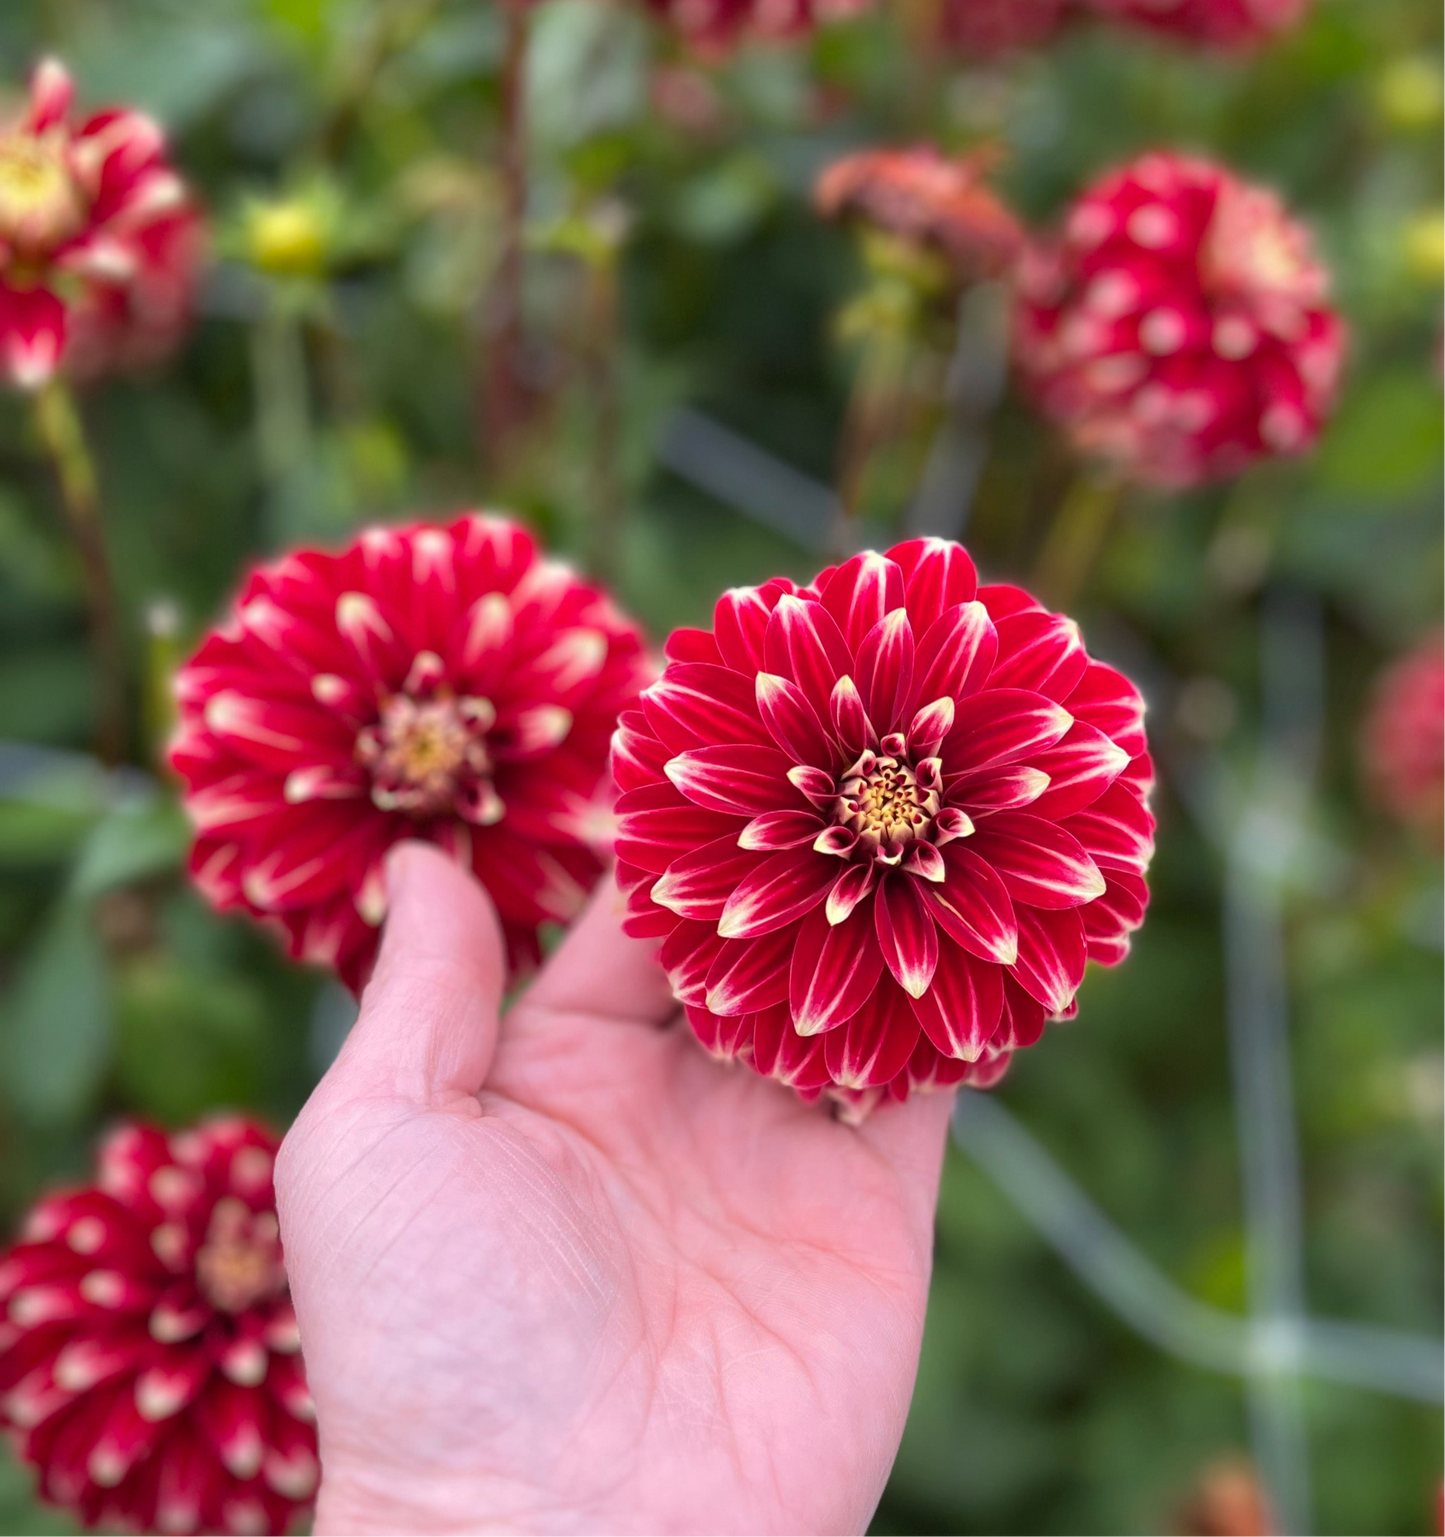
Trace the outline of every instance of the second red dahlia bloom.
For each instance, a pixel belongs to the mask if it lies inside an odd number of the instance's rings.
[[[703,1044],[813,1096],[825,1090],[869,1098],[942,1083],[996,1081],[1013,1050],[1036,1041],[1047,1017],[1069,1014],[1088,959],[1117,963],[1144,914],[1153,822],[1145,802],[1152,778],[1138,691],[1117,671],[1088,657],[1073,621],[1045,610],[1017,587],[978,587],[973,564],[958,544],[924,538],[851,559],[802,589],[783,578],[723,595],[711,631],[676,631],[664,675],[620,723],[612,761],[620,788],[619,880],[629,894],[629,931],[662,938],[661,961]]]
[[[1445,826],[1445,638],[1436,633],[1387,668],[1377,683],[1362,737],[1365,768],[1377,800],[1396,817],[1429,833],[1438,841]]]
[[[314,1420],[279,1240],[272,1177],[276,1138],[242,1117],[221,1117],[174,1136],[140,1124],[123,1127],[103,1145],[95,1184],[46,1197],[29,1215],[19,1243],[0,1258],[0,1416],[20,1457],[40,1470],[40,1494],[94,1526],[151,1532],[284,1532],[293,1526],[316,1492],[319,1471]]]
[[[252,573],[224,627],[211,634],[177,677],[181,723],[170,761],[186,783],[185,804],[197,831],[190,869],[199,886],[219,907],[245,910],[281,929],[293,956],[333,966],[354,989],[367,974],[384,909],[383,860],[392,843],[412,837],[438,842],[478,877],[499,909],[514,968],[536,962],[539,924],[572,918],[601,870],[608,741],[618,716],[649,676],[639,632],[606,595],[540,553],[524,529],[501,518],[467,514],[451,524],[372,529],[342,553],[296,552]]]
[[[1298,24],[1308,6],[1310,0],[1090,0],[1094,7],[1103,13],[1190,42],[1226,49],[1245,48],[1264,42]]]
[[[1020,265],[1015,349],[1020,369],[1045,411],[1065,426],[1078,448],[1133,478],[1174,487],[1231,475],[1263,456],[1303,452],[1313,443],[1334,402],[1346,340],[1343,322],[1328,302],[1329,277],[1313,253],[1309,234],[1268,190],[1248,185],[1216,163],[1155,152],[1103,177],[1074,203],[1058,238],[1033,244]]]
[[[819,24],[856,14],[871,7],[872,0],[647,0],[651,9],[665,17],[688,41],[704,49],[723,48],[744,38],[784,38],[807,32]]]
[[[182,182],[168,163],[163,133],[148,117],[129,109],[106,109],[75,125],[69,118],[74,88],[62,65],[48,59],[34,72],[27,109],[16,121],[0,127],[0,370],[11,381],[29,389],[44,381],[62,362],[70,373],[89,374],[151,362],[174,344],[189,319],[201,252],[201,224]]]

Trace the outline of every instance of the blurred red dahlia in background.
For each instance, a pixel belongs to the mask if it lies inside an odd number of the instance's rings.
[[[97,1184],[50,1195],[32,1210],[19,1243],[0,1258],[0,1415],[20,1456],[40,1470],[40,1494],[94,1526],[154,1532],[284,1532],[313,1497],[318,1482],[316,1436],[278,1234],[272,1178],[276,1138],[247,1120],[225,1116],[174,1136],[141,1124],[120,1128],[101,1147]]]
[[[726,46],[745,38],[784,38],[807,32],[817,25],[854,15],[869,8],[874,0],[646,0],[652,10],[664,16],[688,42],[703,48]]]
[[[1361,744],[1368,778],[1380,803],[1399,819],[1417,826],[1439,838],[1445,826],[1445,638],[1437,633],[1386,669],[1376,685]]]
[[[950,158],[929,144],[904,149],[863,151],[838,160],[825,169],[814,188],[818,211],[828,218],[852,218],[914,246],[942,255],[960,285],[1001,275],[1011,267],[1022,247],[1024,235],[1018,220],[984,179],[994,157],[992,150]]]
[[[1297,25],[1308,7],[1309,0],[1090,0],[1099,12],[1186,40],[1223,48],[1241,48],[1259,44]]]
[[[801,589],[783,578],[722,596],[710,631],[675,631],[664,675],[621,720],[612,757],[619,787],[619,881],[628,895],[630,933],[662,937],[661,961],[699,1039],[718,1056],[737,1058],[813,1097],[827,1088],[862,1103],[941,1083],[997,1081],[1014,1049],[1037,1041],[1046,1017],[1071,1013],[1087,959],[1118,963],[1144,913],[1153,821],[1145,803],[1151,780],[1138,691],[1119,672],[1088,657],[1075,625],[1011,586],[978,587],[972,562],[958,544],[926,538],[857,556]]]
[[[60,366],[81,375],[146,364],[174,346],[190,317],[202,245],[201,222],[181,181],[168,164],[163,133],[148,117],[127,108],[105,109],[76,126],[68,119],[74,88],[63,66],[49,59],[35,69],[24,114],[0,130],[0,369],[11,382],[32,389]]]
[[[194,880],[218,907],[243,909],[281,929],[293,956],[333,967],[357,990],[372,960],[384,907],[383,860],[397,840],[423,837],[446,848],[484,884],[499,909],[513,967],[523,970],[538,959],[538,924],[572,918],[603,867],[595,847],[607,837],[604,794],[609,736],[649,675],[639,632],[606,595],[540,553],[522,527],[501,518],[468,514],[450,524],[371,529],[341,554],[299,551],[251,574],[226,625],[210,634],[176,680],[182,721],[169,757],[186,784],[185,802],[197,833],[190,864]]]
[[[944,46],[976,58],[987,59],[1019,49],[1041,45],[1051,39],[1078,6],[1077,0],[941,0],[936,7],[935,34]]]
[[[1310,236],[1271,192],[1242,183],[1226,169],[1206,161],[1157,151],[1105,176],[1073,203],[1059,237],[1034,242],[1020,264],[1014,350],[1022,373],[1046,413],[1065,427],[1079,451],[1101,459],[1130,478],[1176,487],[1234,474],[1261,456],[1302,452],[1312,444],[1334,403],[1345,343],[1344,323],[1327,302],[1328,275],[1313,255]]]

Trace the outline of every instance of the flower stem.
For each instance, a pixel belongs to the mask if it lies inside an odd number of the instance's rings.
[[[98,693],[94,738],[96,754],[106,766],[115,766],[124,754],[127,736],[125,675],[118,602],[101,520],[97,477],[77,405],[67,385],[55,375],[34,395],[36,427],[59,483],[61,504],[72,540],[81,560]]]
[[[840,440],[835,481],[837,513],[830,539],[832,555],[844,559],[856,552],[859,545],[859,515],[869,475],[878,454],[891,445],[905,412],[909,349],[906,342],[897,335],[886,333],[866,336],[849,398]]]
[[[1081,474],[1076,477],[1061,504],[1046,537],[1034,570],[1034,585],[1044,599],[1065,608],[1087,582],[1109,533],[1118,506],[1121,482]]]
[[[499,8],[506,32],[501,82],[501,129],[500,164],[503,194],[501,241],[497,264],[486,300],[483,321],[486,348],[478,427],[483,456],[494,477],[503,478],[516,449],[516,438],[531,413],[531,399],[526,379],[523,297],[524,250],[528,184],[526,96],[526,61],[529,32],[529,9],[523,0],[505,0]]]
[[[619,457],[622,428],[622,404],[619,371],[620,336],[617,253],[609,252],[590,265],[589,343],[586,362],[587,383],[592,395],[594,414],[593,463],[592,468],[594,503],[591,568],[599,577],[610,582],[616,580],[622,564],[625,507]]]

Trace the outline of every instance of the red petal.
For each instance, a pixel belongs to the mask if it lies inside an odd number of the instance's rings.
[[[873,917],[868,903],[862,903],[840,924],[831,926],[822,910],[810,915],[798,931],[790,969],[790,1000],[795,1030],[802,1036],[811,1036],[841,1025],[867,1001],[883,970],[883,957],[873,933]]]
[[[900,568],[904,576],[907,609],[911,618],[921,631],[948,608],[975,599],[978,573],[966,552],[958,543],[934,537],[926,537],[905,542],[891,548],[887,554]]]
[[[996,621],[1013,614],[1034,610],[1042,610],[1042,604],[1027,591],[1017,586],[1008,584],[990,584],[979,587],[976,595],[979,601],[983,602]]]
[[[1090,960],[1106,965],[1118,964],[1129,953],[1129,934],[1142,923],[1149,898],[1147,886],[1142,877],[1126,871],[1105,870],[1107,886],[1105,894],[1082,909]]]
[[[680,798],[672,785],[666,784],[630,793],[622,799],[633,803],[619,816],[615,845],[616,857],[657,875],[664,874],[676,859],[703,846],[729,837],[736,849],[739,827],[737,819],[687,803],[677,804]],[[637,801],[644,798],[654,801],[651,807],[638,806]]]
[[[916,658],[914,698],[919,704],[942,697],[956,699],[977,692],[989,683],[999,645],[994,625],[982,603],[970,602],[946,610],[923,631]]]
[[[794,940],[792,932],[785,928],[754,940],[723,940],[707,974],[706,1007],[721,1016],[748,1013],[785,1002],[789,992],[789,969]]]
[[[769,852],[813,843],[824,826],[821,818],[811,811],[775,811],[761,814],[747,823],[738,837],[739,848]]]
[[[986,820],[970,839],[970,849],[993,867],[1016,902],[1049,909],[1076,908],[1104,893],[1104,877],[1082,844],[1059,825],[1025,813],[1001,813]]]
[[[673,992],[680,1002],[690,1006],[700,1006],[705,1002],[708,972],[728,943],[716,934],[715,923],[684,921],[677,924],[663,941],[658,953],[658,961],[666,973]]]
[[[1083,977],[1087,959],[1087,948],[1082,917],[1077,909],[1047,911],[1031,907],[1020,907],[1017,911],[1019,926],[1019,957],[1009,970],[1022,987],[1050,1013],[1057,1013],[1067,1007]]]
[[[716,641],[711,631],[683,627],[672,630],[664,644],[664,653],[670,661],[682,663],[697,663],[722,666],[721,655]]]
[[[767,810],[800,809],[799,795],[787,777],[791,762],[773,748],[743,745],[723,745],[690,750],[670,759],[664,768],[668,778],[691,801],[708,809],[751,816]]]
[[[731,1060],[750,1050],[752,1039],[752,1024],[750,1016],[745,1014],[729,1017],[716,1015],[704,1007],[689,1005],[685,1011],[687,1020],[698,1040],[710,1054],[725,1060]]]
[[[869,719],[881,735],[898,729],[911,694],[915,647],[912,629],[905,609],[896,609],[881,620],[869,631],[858,650],[856,666],[856,679]]]
[[[400,685],[410,667],[413,651],[395,631],[373,597],[366,592],[345,591],[337,598],[334,611],[336,626],[352,655],[354,664],[373,685],[394,689]]]
[[[342,764],[351,762],[355,744],[354,733],[340,720],[321,709],[295,705],[226,690],[211,696],[204,709],[205,725],[216,738],[247,761],[285,774],[298,767],[331,761]]]
[[[17,289],[0,282],[0,365],[10,380],[23,389],[36,389],[51,377],[59,363],[66,343],[67,311],[60,299],[44,286]]]
[[[640,705],[653,732],[675,753],[699,746],[739,743],[772,744],[759,716],[747,678],[727,668],[693,663],[671,663],[661,680],[642,693]]]
[[[1028,691],[1008,689],[990,689],[959,699],[954,724],[940,752],[949,774],[1025,759],[1060,740],[1072,724],[1072,716],[1060,705]]]
[[[901,874],[883,881],[874,902],[876,936],[886,964],[899,986],[916,999],[929,987],[938,961],[939,949],[937,931],[919,889],[920,883],[911,876]]]
[[[1120,775],[1130,762],[1127,753],[1095,727],[1078,720],[1060,742],[1031,759],[1032,766],[1050,776],[1048,789],[1033,807],[1033,815],[1057,822],[1083,809],[1099,798]]]
[[[877,735],[864,707],[861,695],[851,676],[846,675],[838,679],[830,696],[829,713],[835,734],[851,759],[868,747],[877,747]]]
[[[784,594],[770,617],[765,637],[764,653],[767,671],[787,677],[798,685],[820,715],[827,712],[833,687],[839,677],[852,671],[852,657],[833,617],[820,604]]]
[[[755,681],[755,705],[771,738],[794,762],[830,768],[838,757],[838,750],[825,731],[814,708],[797,685],[776,674],[760,672]]]
[[[1061,825],[1085,847],[1100,865],[1122,868],[1143,876],[1153,853],[1154,817],[1125,783],[1116,782],[1083,811],[1070,817]]]
[[[1089,663],[1076,622],[1066,616],[1035,610],[1000,619],[996,624],[999,652],[989,686],[1026,689],[1058,701],[1066,700],[1083,676]]]
[[[817,906],[822,921],[821,905],[824,895],[836,877],[837,866],[832,860],[809,849],[788,850],[762,857],[747,855],[754,865],[749,874],[737,885],[722,911],[718,929],[725,938],[747,938],[760,936],[795,921]]]
[[[640,712],[625,712],[612,739],[611,756],[612,775],[619,789],[626,791],[662,781],[665,775],[665,764],[673,754],[654,737]]]
[[[1132,757],[1146,751],[1144,723],[1145,704],[1140,693],[1130,680],[1115,669],[1097,661],[1091,661],[1067,701],[1069,710],[1076,718],[1096,727],[1120,745]]]
[[[957,945],[945,942],[930,990],[912,1001],[913,1010],[925,1034],[944,1057],[975,1061],[1000,1024],[1004,995],[1003,968],[976,958]]]
[[[718,600],[714,610],[714,631],[722,661],[727,666],[751,677],[763,666],[764,639],[773,606],[758,588],[744,587],[725,592]]]
[[[878,867],[875,861],[869,860],[867,862],[851,865],[840,875],[830,891],[825,906],[825,912],[830,924],[841,924],[853,910],[873,889],[876,880]]]
[[[820,600],[836,621],[851,652],[856,654],[866,635],[884,616],[904,604],[904,584],[902,571],[893,561],[872,551],[866,551],[852,557],[819,582]]]
[[[751,1016],[753,1028],[752,1043],[754,1065],[759,1071],[799,1090],[822,1087],[830,1081],[822,1040],[801,1037],[794,1028],[790,1010],[785,1004],[763,1010]]]
[[[940,850],[947,873],[944,883],[926,883],[920,892],[934,920],[954,941],[979,958],[1005,965],[1012,963],[1017,955],[1017,924],[1015,911],[1006,886],[988,863],[964,846],[973,839],[950,843]]]
[[[745,887],[749,878],[759,876],[769,862],[769,857],[737,848],[736,835],[729,835],[676,858],[649,891],[653,901],[682,917],[716,922],[722,915],[731,898]]]
[[[948,804],[964,809],[973,819],[1000,811],[1020,809],[1035,802],[1048,788],[1050,776],[1033,766],[1019,765],[1000,765],[957,776],[947,781],[946,798]]]
[[[884,983],[876,987],[868,999],[842,1028],[826,1032],[823,1037],[825,1057],[832,1079],[844,1088],[861,1089],[886,1084],[906,1068],[919,1037],[919,1025],[906,996],[897,988]]]

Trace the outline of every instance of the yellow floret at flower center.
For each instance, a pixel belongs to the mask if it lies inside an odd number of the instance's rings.
[[[13,134],[0,139],[0,237],[26,246],[51,245],[71,235],[80,225],[84,216],[80,193],[67,164],[61,144],[31,134]]]
[[[279,1295],[286,1287],[276,1219],[271,1212],[252,1213],[243,1202],[231,1197],[216,1203],[206,1239],[196,1255],[196,1282],[208,1302],[221,1311],[237,1314]]]
[[[422,818],[455,810],[462,782],[485,778],[491,766],[484,739],[490,716],[484,702],[439,694],[423,701],[401,692],[385,701],[378,723],[363,730],[357,738],[357,759],[369,770],[372,780],[372,799],[378,807]]]
[[[873,844],[893,844],[924,836],[939,808],[939,794],[921,786],[909,765],[891,757],[879,757],[871,769],[846,779],[840,787],[840,823]]]

